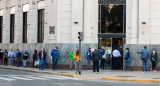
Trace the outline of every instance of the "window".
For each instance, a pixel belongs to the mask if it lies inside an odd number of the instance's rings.
[[[13,14],[11,14],[10,19],[10,43],[14,43],[14,33],[15,21],[15,15]]]
[[[38,43],[43,43],[44,41],[44,9],[40,9],[42,10],[38,10]]]
[[[27,37],[28,39],[27,34],[27,30],[28,32],[27,28],[28,30],[27,23],[27,12],[23,12],[23,43],[27,43]]]
[[[3,18],[4,17],[0,16],[0,43],[2,43],[2,33],[3,29],[2,31],[3,27]]]

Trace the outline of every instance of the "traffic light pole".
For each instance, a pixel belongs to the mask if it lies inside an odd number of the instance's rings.
[[[80,63],[81,59],[81,40],[79,38],[79,58],[78,67],[79,65],[78,70],[80,76],[81,74],[81,61]]]

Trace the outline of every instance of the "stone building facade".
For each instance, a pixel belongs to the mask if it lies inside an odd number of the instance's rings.
[[[74,53],[78,47],[78,32],[84,32],[84,38],[82,42],[82,52],[83,58],[82,65],[86,65],[85,53],[89,47],[95,48],[109,46],[113,51],[114,47],[120,47],[124,52],[126,47],[129,47],[131,51],[131,58],[132,60],[130,64],[132,70],[140,70],[142,65],[138,55],[134,55],[136,51],[141,50],[143,45],[147,45],[151,51],[154,47],[158,52],[159,50],[158,45],[160,42],[158,39],[160,35],[159,25],[160,18],[159,13],[160,15],[160,0],[0,0],[0,14],[1,18],[0,28],[2,36],[0,36],[1,41],[0,48],[5,49],[9,49],[13,48],[15,50],[18,48],[22,50],[28,48],[32,56],[34,48],[39,50],[44,47],[47,51],[48,55],[47,64],[52,64],[49,58],[51,50],[58,44],[61,55],[60,54],[59,64],[63,69],[63,66],[69,67],[68,53],[71,48],[74,49]],[[123,66],[123,57],[120,64]],[[115,25],[120,29],[114,29]],[[112,12],[113,8],[116,10]],[[103,11],[107,9],[107,12]],[[112,23],[115,22],[112,27]],[[110,30],[110,28],[116,30]],[[157,69],[159,65],[158,63]],[[105,29],[108,28],[108,30]],[[32,62],[32,60],[29,61]]]

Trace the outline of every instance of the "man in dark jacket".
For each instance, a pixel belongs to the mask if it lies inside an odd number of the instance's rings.
[[[101,56],[98,50],[96,48],[95,50],[92,54],[93,67],[93,72],[98,74],[99,72],[99,63]],[[97,72],[94,71],[97,69]]]
[[[146,71],[147,73],[148,65],[147,64],[149,56],[149,51],[148,51],[146,46],[143,47],[145,48],[141,51],[140,51],[136,53],[141,54],[141,58],[143,65],[143,74],[145,69],[146,67]]]
[[[3,52],[1,48],[0,50],[0,63],[2,66],[3,62]]]
[[[7,65],[8,59],[8,54],[7,50],[5,50],[4,55],[4,65],[8,66]]]
[[[29,58],[29,54],[26,48],[25,51],[23,55],[23,67],[26,67],[26,63],[28,58]]]
[[[45,70],[44,69],[44,61],[46,57],[46,52],[45,54],[44,49],[43,47],[39,53],[39,57],[40,61],[39,69]]]
[[[17,60],[17,66],[20,67],[20,61],[21,53],[19,49],[17,49],[17,54],[16,52]]]
[[[90,62],[92,54],[91,53],[91,48],[89,48],[86,54],[86,58],[88,63],[88,70],[90,70]]]

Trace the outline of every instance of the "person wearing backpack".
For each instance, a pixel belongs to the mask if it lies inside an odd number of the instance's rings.
[[[90,70],[90,63],[92,54],[91,53],[91,49],[90,47],[86,53],[86,57],[88,64],[88,70]]]
[[[8,54],[7,50],[5,50],[4,55],[4,65],[7,66],[8,58]]]
[[[28,58],[29,58],[29,54],[26,48],[25,51],[23,55],[23,67],[26,67],[26,63]]]
[[[20,61],[21,53],[19,49],[17,49],[17,54],[16,52],[17,60],[17,67],[20,67]]]
[[[56,67],[57,63],[57,61],[59,57],[58,47],[56,45],[55,49],[53,49],[51,53],[52,59],[52,63],[53,61],[52,65],[52,69],[53,71]]]
[[[9,60],[9,66],[12,66],[13,64],[13,58],[15,58],[15,54],[12,48],[11,50],[8,54]]]
[[[126,48],[126,52],[124,62],[125,60],[125,71],[129,70],[129,68],[130,56],[129,48]]]

